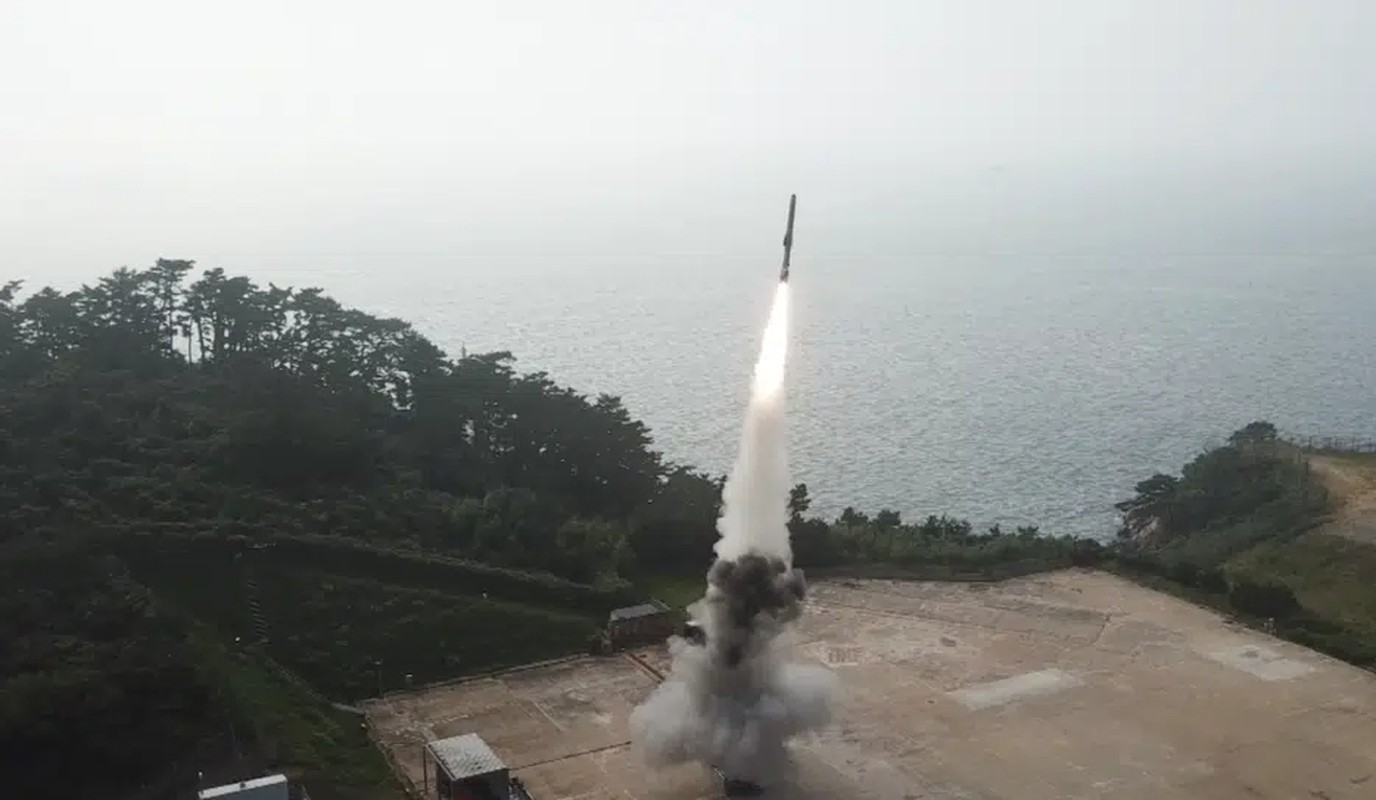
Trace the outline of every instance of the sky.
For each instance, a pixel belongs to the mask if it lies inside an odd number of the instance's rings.
[[[817,252],[890,256],[922,251],[1376,251],[1370,220],[1376,207],[1376,4],[1365,0],[1007,0],[672,2],[649,0],[407,2],[4,0],[0,19],[0,276],[65,282],[89,279],[120,263],[147,264],[160,255],[208,260],[383,253],[494,259],[567,254],[774,253],[788,193],[797,192]]]

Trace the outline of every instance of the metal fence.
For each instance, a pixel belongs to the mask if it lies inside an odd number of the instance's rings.
[[[1376,438],[1361,436],[1318,436],[1286,435],[1284,438],[1291,443],[1306,450],[1349,453],[1376,453]]]

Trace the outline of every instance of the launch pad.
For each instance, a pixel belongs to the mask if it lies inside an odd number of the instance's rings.
[[[793,744],[793,773],[760,796],[782,800],[901,798],[1057,800],[1068,797],[1161,798],[1370,798],[1376,779],[1376,676],[1314,652],[1229,623],[1215,613],[1103,573],[1071,571],[996,584],[953,584],[816,580],[798,627],[797,658],[825,663],[841,677],[833,724]],[[715,800],[724,796],[722,779],[704,766],[651,771],[639,765],[630,749],[628,715],[652,690],[669,662],[665,647],[651,647],[607,657],[582,657],[390,696],[366,705],[370,727],[398,770],[420,786],[424,742],[466,733],[478,733],[537,800]]]

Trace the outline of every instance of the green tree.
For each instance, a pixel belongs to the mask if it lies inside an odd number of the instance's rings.
[[[787,505],[789,519],[794,521],[801,520],[812,504],[808,494],[808,489],[806,483],[798,483],[790,490]]]
[[[15,376],[26,376],[34,372],[43,361],[43,357],[31,347],[25,330],[21,306],[16,301],[23,284],[19,280],[0,284],[0,374]]]
[[[22,281],[11,281],[0,285],[0,356],[11,356],[21,342],[21,336],[18,313],[15,301],[22,286]]]
[[[145,371],[166,366],[165,361],[175,353],[166,335],[166,321],[160,306],[157,283],[152,273],[121,268],[92,286],[84,286],[74,299],[79,314],[81,347],[94,362],[104,366]]]
[[[162,323],[162,333],[171,349],[177,349],[178,340],[190,338],[190,319],[185,315],[182,283],[184,278],[194,267],[194,262],[186,260],[169,260],[160,258],[148,272],[152,285],[152,290],[157,300]]]
[[[1264,421],[1254,421],[1230,435],[1229,442],[1234,445],[1260,444],[1274,442],[1277,438],[1277,429],[1272,423]]]
[[[717,538],[716,523],[720,513],[721,493],[725,478],[713,479],[688,467],[675,466],[671,468],[654,493],[632,516],[630,541],[637,565],[644,569],[672,573],[685,572],[700,573],[710,566],[713,546]]]

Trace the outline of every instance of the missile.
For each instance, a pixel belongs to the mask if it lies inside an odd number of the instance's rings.
[[[780,282],[787,282],[789,278],[791,250],[797,197],[794,193],[790,198],[786,230],[785,236],[783,240],[784,256],[779,278]]]

